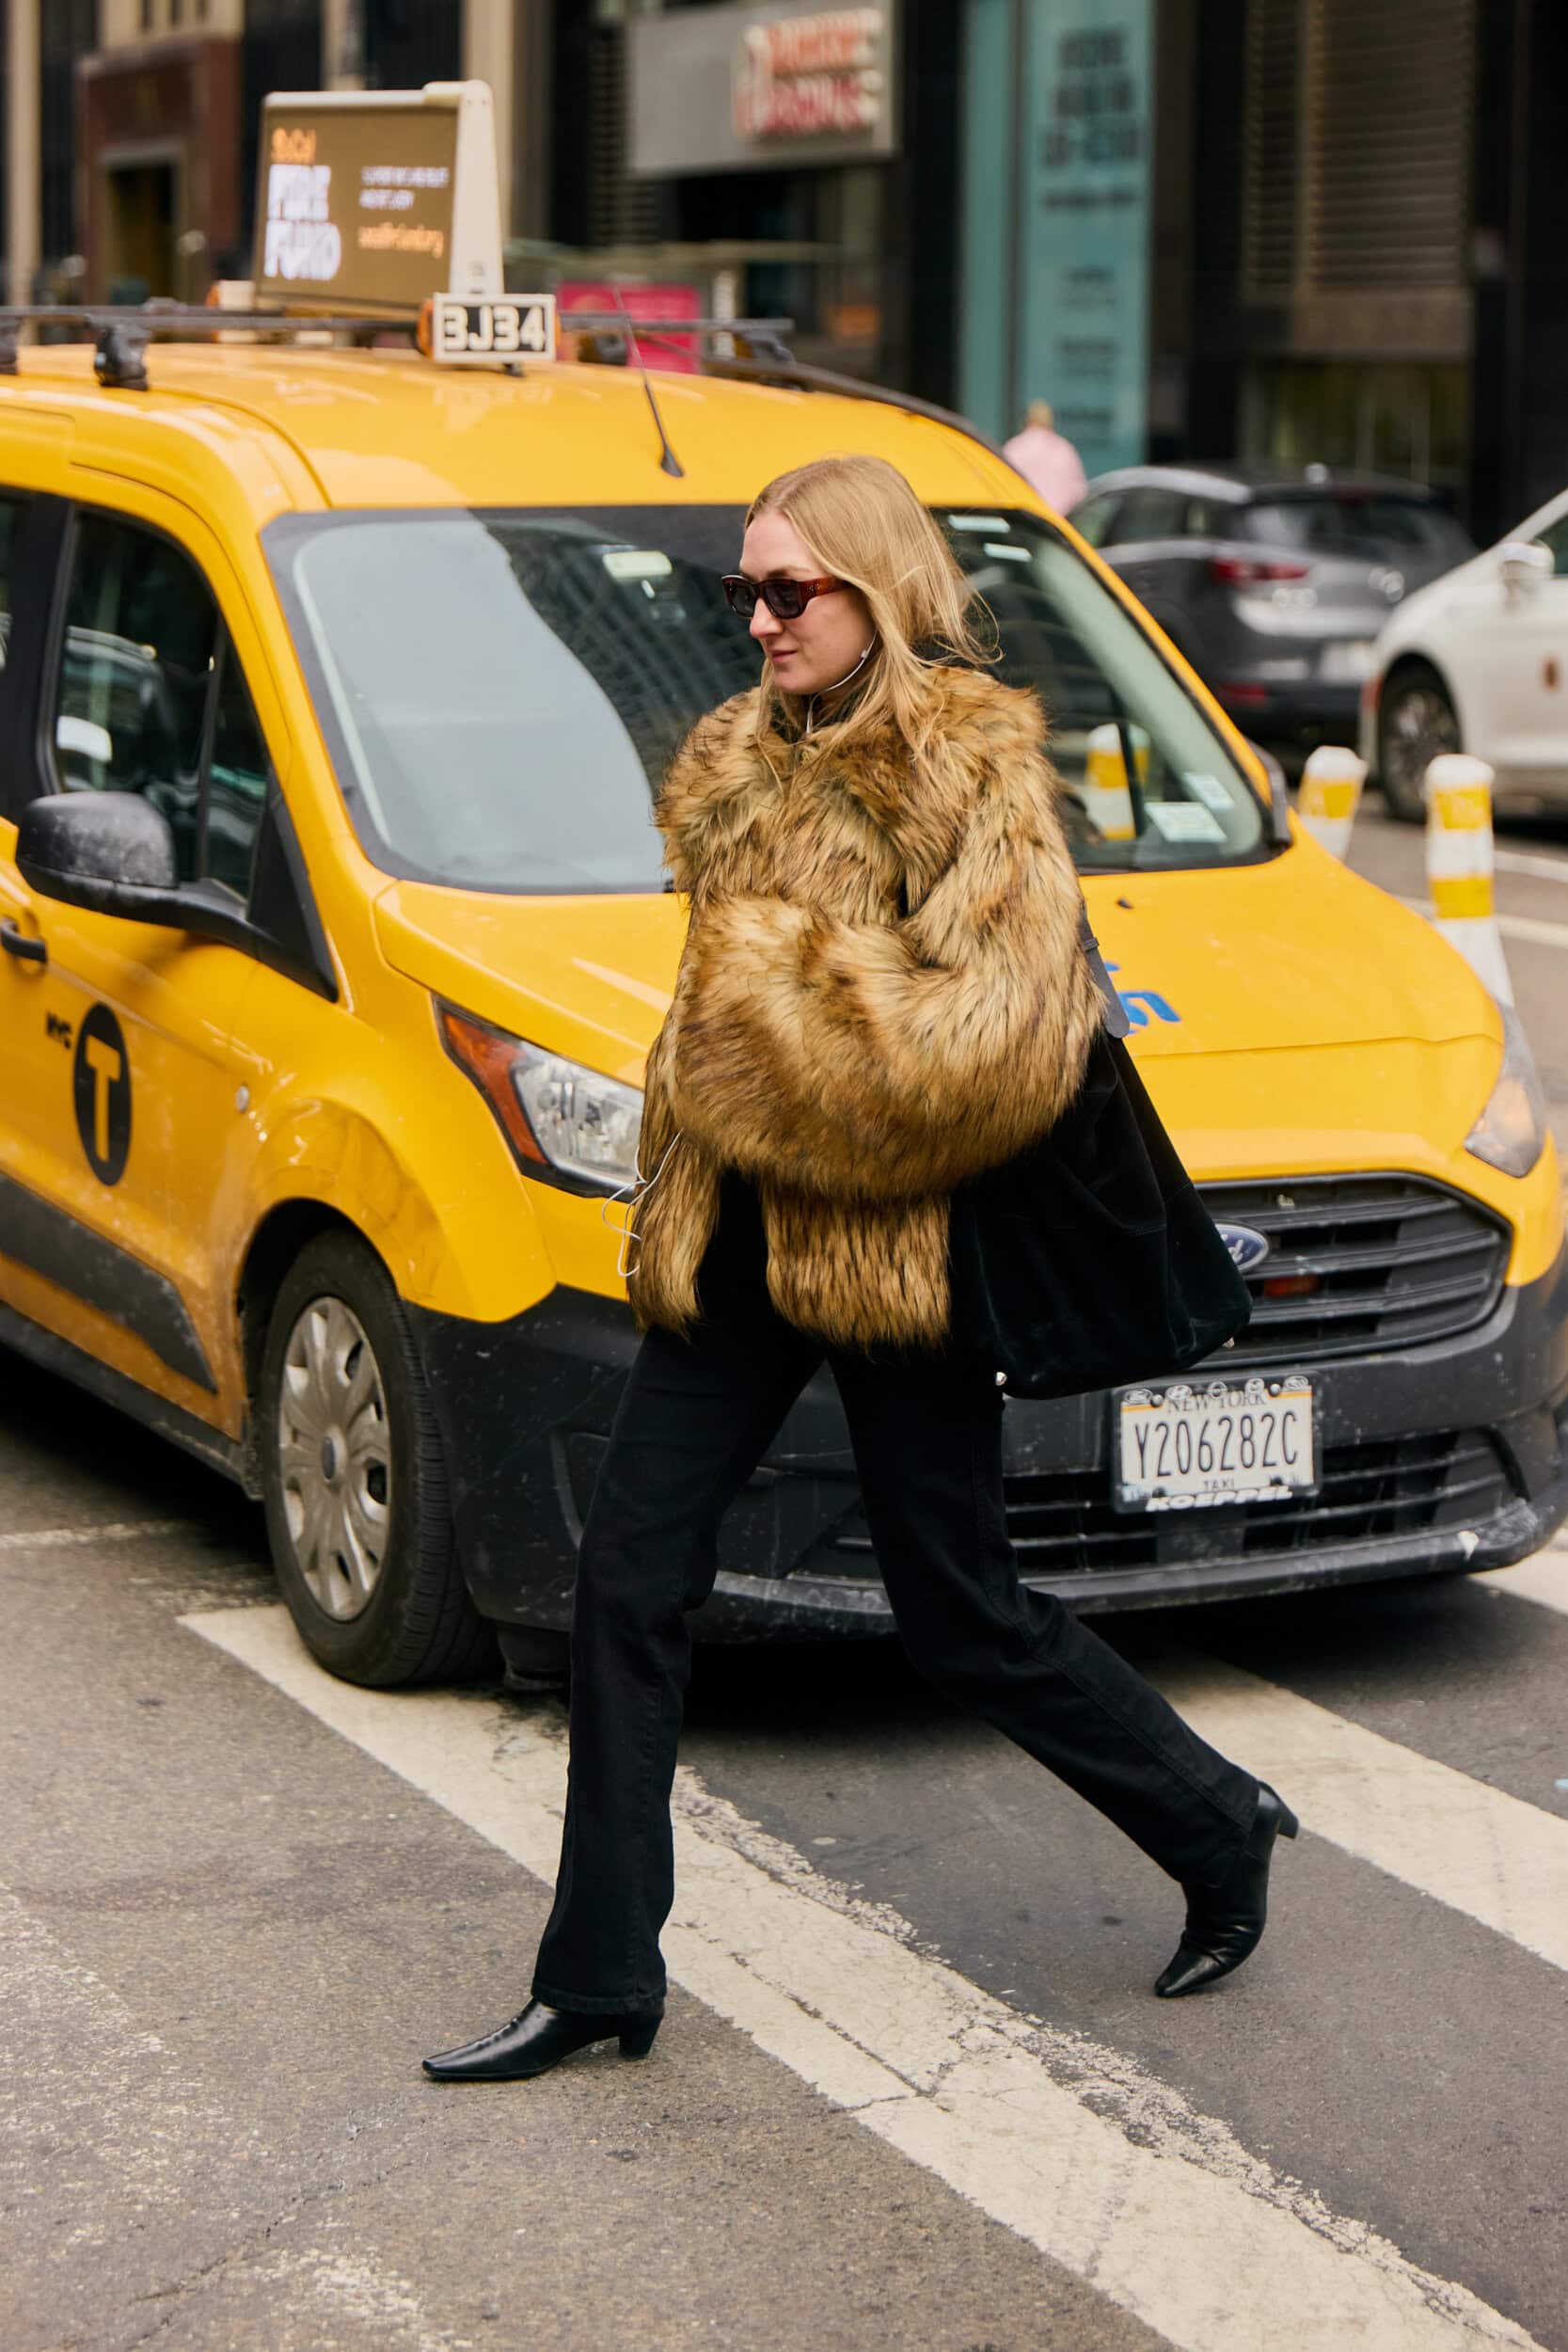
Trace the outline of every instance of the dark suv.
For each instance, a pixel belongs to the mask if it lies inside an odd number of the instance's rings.
[[[1253,736],[1354,740],[1360,688],[1372,668],[1372,644],[1402,596],[1466,560],[1475,550],[1465,532],[1430,492],[1395,480],[1307,468],[1227,464],[1131,468],[1095,480],[1069,519],[1114,567],[1227,708]]]

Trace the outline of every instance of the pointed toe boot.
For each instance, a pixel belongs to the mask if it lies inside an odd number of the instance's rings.
[[[433,2080],[448,2082],[531,2080],[546,2073],[566,2058],[599,2042],[618,2038],[623,2058],[642,2058],[650,2053],[663,2012],[659,2010],[598,2015],[557,2010],[532,1999],[524,2010],[501,2028],[469,2043],[422,2060],[424,2071]]]
[[[1255,1821],[1241,1857],[1217,1887],[1187,1886],[1187,1914],[1180,1947],[1153,1988],[1160,1997],[1169,1999],[1192,1994],[1234,1971],[1249,1957],[1260,1940],[1266,1924],[1269,1872],[1276,1838],[1296,1838],[1298,1819],[1268,1785],[1261,1786]]]

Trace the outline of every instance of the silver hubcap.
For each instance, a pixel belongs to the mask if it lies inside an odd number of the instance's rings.
[[[278,1455],[283,1503],[295,1561],[312,1596],[326,1614],[341,1621],[356,1618],[368,1607],[380,1578],[390,1535],[391,1470],[388,1416],[381,1375],[369,1341],[357,1319],[339,1298],[325,1296],[311,1301],[299,1315],[290,1335],[284,1360],[278,1419]]]
[[[1413,686],[1399,693],[1387,716],[1385,744],[1385,764],[1392,772],[1396,787],[1402,787],[1415,803],[1420,801],[1426,769],[1433,758],[1457,748],[1457,725],[1453,712],[1444,697],[1430,687]]]

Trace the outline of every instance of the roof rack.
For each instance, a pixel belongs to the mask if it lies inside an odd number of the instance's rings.
[[[26,324],[78,326],[95,337],[95,373],[102,384],[114,389],[147,389],[146,349],[153,340],[212,340],[232,331],[289,338],[334,333],[363,341],[382,332],[416,332],[417,317],[371,310],[340,314],[296,313],[154,301],[142,306],[0,306],[0,375],[17,373],[19,329]],[[823,391],[888,405],[942,424],[974,442],[1014,470],[1000,447],[962,415],[908,393],[795,359],[784,339],[796,324],[788,317],[637,319],[623,311],[558,311],[559,326],[592,336],[603,345],[594,358],[613,363],[642,341],[698,340],[702,371],[720,378]],[[732,351],[705,347],[727,341]]]
[[[210,306],[153,303],[141,306],[0,306],[0,374],[17,373],[19,331],[26,324],[76,326],[87,329],[96,341],[94,369],[100,383],[114,389],[148,389],[145,351],[152,340],[214,340],[233,330],[293,337],[301,334],[343,333],[363,340],[378,332],[412,330],[413,321],[380,314],[309,315],[255,310],[230,310]]]
[[[786,317],[745,318],[735,317],[641,318],[624,311],[583,311],[557,309],[558,326],[568,329],[615,330],[635,340],[644,336],[663,338],[673,336],[738,337],[776,354],[781,364],[794,364],[784,339],[794,329],[795,321]]]
[[[17,373],[20,329],[29,324],[83,327],[95,340],[95,373],[100,382],[112,389],[148,389],[146,350],[152,341],[209,341],[235,332],[290,339],[333,333],[363,342],[382,333],[417,333],[418,313],[371,310],[332,313],[226,309],[209,305],[182,305],[155,299],[142,306],[0,306],[0,375]],[[560,323],[571,330],[636,343],[641,336],[738,340],[756,359],[778,365],[792,364],[784,337],[795,324],[787,318],[629,320],[625,312],[571,311],[560,312]]]

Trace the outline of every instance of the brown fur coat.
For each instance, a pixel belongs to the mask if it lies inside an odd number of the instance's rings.
[[[834,748],[843,727],[756,741],[757,693],[739,695],[700,722],[673,763],[656,810],[676,887],[690,896],[690,922],[673,1006],[648,1061],[632,1300],[640,1321],[685,1330],[699,1310],[695,1278],[717,1219],[721,1172],[735,1168],[755,1184],[768,1242],[769,1293],[785,1319],[836,1345],[934,1344],[948,1328],[948,1197],[955,1184],[1011,1157],[1050,1126],[1075,1093],[1101,1009],[1079,943],[1081,892],[1055,810],[1056,780],[1043,754],[1044,718],[1034,695],[961,667],[931,672],[932,736],[917,765],[895,733]]]

